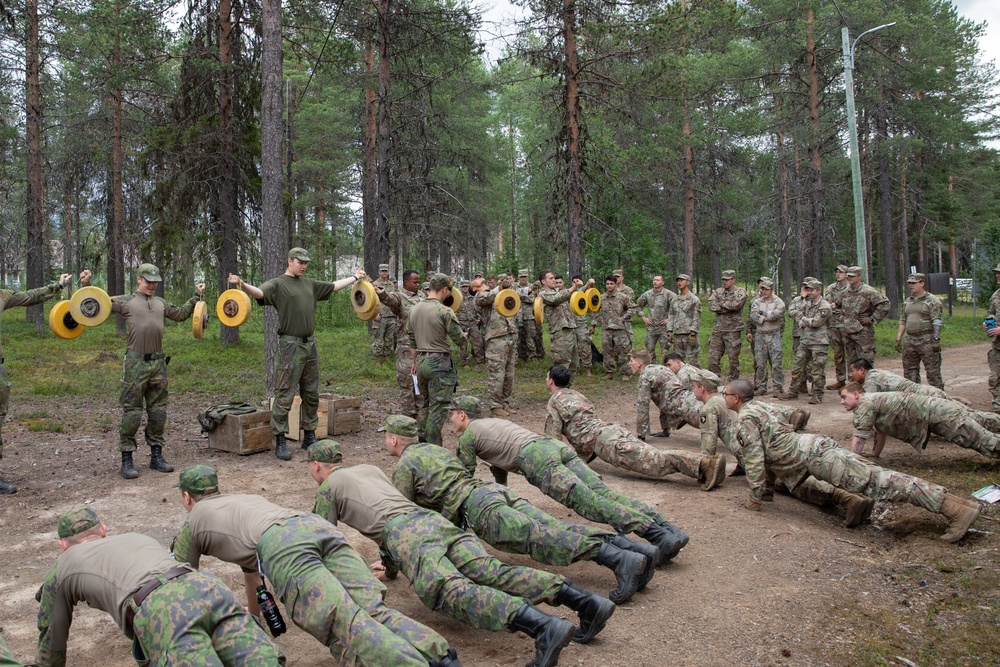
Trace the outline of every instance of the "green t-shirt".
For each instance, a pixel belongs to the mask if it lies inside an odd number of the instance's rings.
[[[328,299],[335,290],[333,282],[317,281],[303,277],[294,277],[283,274],[264,283],[260,288],[264,294],[263,305],[270,305],[276,308],[279,318],[279,335],[287,335],[301,337],[313,335],[315,326],[315,312],[316,302]]]

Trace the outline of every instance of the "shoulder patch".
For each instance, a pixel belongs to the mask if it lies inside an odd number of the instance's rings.
[[[707,416],[701,414],[700,421],[702,424],[706,423],[707,419]]]

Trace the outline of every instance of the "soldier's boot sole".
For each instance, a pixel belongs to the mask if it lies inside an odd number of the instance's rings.
[[[958,542],[966,533],[972,524],[978,517],[982,507],[978,502],[974,504],[949,493],[945,497],[944,503],[941,509],[941,514],[949,520],[949,530],[941,536],[942,540],[951,543]]]
[[[559,655],[562,649],[570,643],[576,629],[569,621],[543,613],[528,602],[519,610],[510,624],[510,628],[515,631],[523,631],[535,640],[535,657],[525,667],[552,667],[557,664]]]
[[[870,518],[873,509],[875,504],[875,500],[858,494],[853,494],[839,488],[835,489],[833,498],[836,505],[843,509],[845,516],[843,525],[848,528],[855,528],[865,521]]]
[[[792,414],[789,419],[790,424],[793,426],[794,431],[798,432],[803,430],[806,426],[811,416],[811,412],[803,409],[796,409]]]
[[[706,491],[710,491],[722,484],[726,476],[726,459],[724,455],[704,457],[699,466],[701,473],[703,477],[702,481],[701,490]]]

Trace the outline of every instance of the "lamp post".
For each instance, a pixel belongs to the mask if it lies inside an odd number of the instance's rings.
[[[863,281],[868,282],[868,253],[864,222],[863,196],[861,182],[860,159],[859,153],[853,79],[854,55],[857,42],[867,34],[893,26],[895,21],[863,32],[852,42],[850,41],[849,30],[846,26],[842,28],[842,44],[847,114],[851,160],[852,187],[853,191],[856,243],[857,265],[861,267]]]

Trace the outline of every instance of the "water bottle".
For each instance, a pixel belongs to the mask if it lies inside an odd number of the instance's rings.
[[[987,331],[997,326],[996,320],[993,315],[988,315],[984,320],[984,327]]]
[[[262,584],[257,587],[257,600],[262,616],[266,622],[271,632],[272,636],[276,638],[286,632],[287,628],[272,594],[267,591],[265,586]]]

